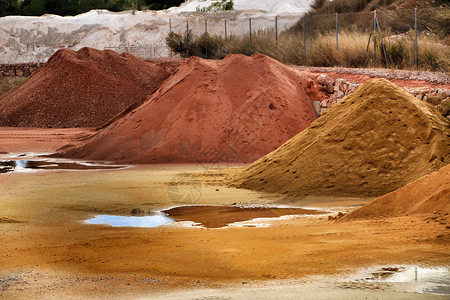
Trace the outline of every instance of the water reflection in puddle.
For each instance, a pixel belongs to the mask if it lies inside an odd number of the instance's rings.
[[[87,223],[92,224],[105,224],[110,225],[116,227],[145,227],[149,228],[161,226],[174,221],[168,217],[164,215],[144,216],[123,216],[103,215],[99,215],[95,217],[86,221]]]
[[[364,283],[390,284],[395,283],[404,287],[417,293],[430,294],[450,295],[450,267],[430,267],[408,266],[395,266],[393,267],[383,267],[367,271],[370,275],[366,276],[362,279],[356,279],[349,288],[364,287]],[[357,275],[358,277],[362,275]]]
[[[16,171],[37,170],[88,170],[111,169],[116,169],[124,167],[122,166],[107,165],[101,164],[97,164],[82,162],[65,162],[61,161],[39,160],[2,160],[0,163],[0,173],[7,173]]]
[[[263,218],[278,218],[283,216],[296,215],[309,215],[322,214],[325,212],[316,210],[300,208],[257,207],[218,206],[180,206],[161,211],[158,215],[141,217],[129,216],[108,216],[102,215],[86,221],[91,224],[108,224],[114,226],[145,227],[156,227],[175,222],[192,226],[208,228],[221,228],[230,225],[241,227],[266,227],[270,224],[257,222],[249,225],[246,221]]]

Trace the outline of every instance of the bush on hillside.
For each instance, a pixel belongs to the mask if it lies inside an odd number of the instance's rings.
[[[223,58],[225,54],[224,50],[224,39],[218,36],[203,34],[199,36],[193,36],[191,31],[182,35],[177,33],[171,32],[166,38],[166,44],[174,53],[178,54],[182,57],[199,56],[199,57],[216,59]]]
[[[198,7],[196,9],[197,12],[212,12],[225,11],[229,11],[234,9],[234,4],[233,0],[215,0],[210,6],[202,8]]]

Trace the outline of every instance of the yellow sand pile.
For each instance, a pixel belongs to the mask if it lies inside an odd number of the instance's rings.
[[[356,218],[379,217],[400,216],[410,214],[420,214],[436,212],[450,213],[450,164],[439,170],[423,177],[397,190],[379,198],[367,205],[348,214],[345,218]]]
[[[411,96],[399,87],[384,79],[368,80],[351,95],[347,97],[327,111],[323,116],[312,123],[308,129],[295,136],[280,147],[254,163],[231,179],[231,184],[239,187],[278,193],[345,196],[380,196],[397,189],[427,174],[437,170],[449,163],[450,157],[450,133],[449,122],[444,118],[430,105]]]

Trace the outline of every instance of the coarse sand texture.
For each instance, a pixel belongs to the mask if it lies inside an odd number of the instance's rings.
[[[107,50],[102,51],[90,48],[83,48],[76,52],[68,49],[58,50],[48,61],[46,65],[31,76],[22,84],[0,96],[0,126],[23,127],[54,127],[58,128],[71,127],[94,127],[102,125],[114,116],[156,90],[170,74],[164,66],[144,61],[129,54],[120,54]]]
[[[297,135],[274,151],[231,178],[231,184],[244,188],[276,193],[346,196],[380,196],[397,189],[427,174],[437,170],[449,163],[450,139],[449,122],[430,105],[409,95],[401,88],[384,79],[372,79],[363,84],[352,94],[328,110],[306,130]]]
[[[126,115],[119,117],[80,147],[71,149],[66,147],[63,156],[90,159],[137,163],[226,163],[230,162],[249,163],[274,150],[283,143],[309,126],[316,116],[310,99],[320,94],[321,87],[306,75],[290,68],[262,54],[256,54],[250,57],[242,55],[230,55],[219,61],[210,61],[194,57],[181,64],[178,70],[142,105]]]
[[[397,190],[380,197],[371,203],[348,214],[345,218],[360,218],[383,217],[396,217],[413,214],[426,214],[436,212],[441,212],[447,216],[450,212],[450,164],[432,173],[420,178]]]

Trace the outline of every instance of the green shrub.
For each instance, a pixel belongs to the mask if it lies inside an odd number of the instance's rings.
[[[194,55],[192,50],[193,48],[193,43],[190,38],[191,34],[190,30],[189,33],[184,33],[186,34],[182,35],[172,32],[166,37],[166,43],[169,48],[175,53],[180,54],[181,57],[189,57],[193,55]]]
[[[197,7],[196,11],[199,12],[212,12],[225,11],[229,11],[234,9],[234,4],[232,0],[215,0],[210,6],[203,8]]]
[[[207,58],[219,59],[225,57],[224,47],[225,43],[223,38],[218,36],[206,34],[202,34],[202,35],[195,39],[193,51],[195,56]]]
[[[328,0],[315,0],[312,5],[312,8],[315,10],[310,14],[323,14],[340,13],[359,12],[365,9],[367,5],[372,1],[370,0],[336,0],[332,1]]]
[[[449,72],[450,66],[450,47],[446,45],[441,44],[439,40],[434,37],[424,36],[419,36],[418,43],[418,65],[420,69],[435,71]],[[415,49],[414,32],[412,32],[408,35],[405,35],[400,38],[390,39],[386,39],[386,51],[390,66],[396,68],[411,69],[415,68]]]
[[[410,45],[405,37],[394,40],[385,40],[386,47],[386,51],[390,67],[400,68],[404,67],[410,63],[408,55],[408,48],[412,45]]]
[[[198,56],[205,58],[212,58],[216,59],[223,58],[225,54],[224,50],[224,41],[222,37],[211,35],[202,34],[201,36],[196,37],[192,35],[191,30],[186,34],[182,35],[172,32],[166,37],[166,44],[173,52],[178,54],[182,57]]]

